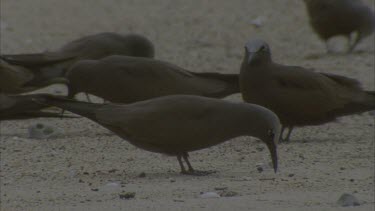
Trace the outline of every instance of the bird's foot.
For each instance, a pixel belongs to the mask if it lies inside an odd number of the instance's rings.
[[[288,137],[288,139],[286,138],[280,138],[279,140],[279,144],[282,144],[283,142],[283,144],[291,142],[290,141]]]
[[[213,170],[205,171],[193,170],[189,170],[187,171],[182,171],[181,174],[196,176],[206,176],[212,174],[217,172]]]

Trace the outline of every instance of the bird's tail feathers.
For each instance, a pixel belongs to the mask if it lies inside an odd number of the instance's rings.
[[[62,109],[67,110],[71,112],[88,118],[94,120],[96,120],[96,116],[95,111],[103,106],[102,104],[98,104],[85,102],[69,99],[65,97],[47,94],[39,94],[41,95],[36,95],[33,99],[35,102],[47,105],[58,107]]]

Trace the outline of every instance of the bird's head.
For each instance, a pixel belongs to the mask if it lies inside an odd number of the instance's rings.
[[[268,130],[266,135],[265,136],[262,140],[264,141],[267,146],[268,150],[269,149],[272,161],[273,169],[274,167],[274,171],[276,174],[278,167],[278,161],[277,148],[277,144],[279,140],[280,136],[280,128],[277,128],[277,127]]]
[[[245,124],[249,133],[245,135],[256,137],[256,138],[260,139],[264,143],[265,143],[270,153],[273,166],[275,173],[278,168],[278,162],[277,147],[279,140],[281,132],[281,125],[280,121],[278,117],[275,113],[268,109],[264,107],[254,104],[249,104],[253,107],[249,118],[245,114],[244,117],[251,120]]]
[[[271,62],[271,53],[269,45],[264,41],[259,39],[255,39],[250,41],[245,44],[245,55],[244,60],[243,62],[249,65],[263,64],[264,63]]]

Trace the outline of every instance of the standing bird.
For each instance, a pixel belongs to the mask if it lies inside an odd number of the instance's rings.
[[[274,171],[277,172],[277,142],[279,138],[281,128],[278,117],[271,111],[261,106],[244,103],[235,103],[227,101],[196,96],[184,95],[179,95],[167,96],[139,102],[131,104],[99,104],[81,102],[51,95],[41,95],[34,98],[37,102],[61,108],[91,119],[136,146],[145,150],[177,157],[181,169],[181,173],[198,175],[206,173],[194,170],[188,159],[188,152],[194,151],[216,145],[233,138],[240,136],[252,136],[261,139],[267,146],[271,155]],[[183,166],[182,159],[187,163],[188,170]]]
[[[375,92],[371,91],[364,91],[360,86],[358,81],[342,76],[332,74],[315,72],[311,70],[295,66],[288,66],[275,63],[272,61],[270,49],[267,43],[262,40],[253,40],[245,44],[245,55],[241,65],[240,76],[240,86],[243,98],[247,102],[257,104],[268,108],[277,114],[283,126],[282,133],[286,127],[290,129],[284,141],[288,141],[293,128],[295,126],[317,125],[332,121],[341,116],[359,113],[375,109]]]
[[[0,55],[0,75],[2,70],[7,72],[14,71],[16,75],[19,72],[27,72],[27,79],[24,78],[14,83],[22,86],[17,90],[13,90],[6,93],[10,93],[14,94],[36,89],[41,88],[47,84],[51,84],[51,80],[54,82],[58,81],[63,82],[62,78],[71,65],[80,60],[87,59],[99,59],[111,55],[124,55],[138,57],[145,57],[154,58],[154,47],[151,41],[140,35],[135,34],[121,35],[119,34],[106,32],[83,37],[77,40],[68,43],[58,50],[49,52],[30,54],[8,55]],[[60,81],[56,79],[60,77]]]
[[[370,35],[375,30],[375,15],[373,11],[359,0],[304,0],[310,19],[310,23],[313,29],[326,44],[328,52],[329,51],[327,42],[332,36],[343,35],[347,37],[349,45],[348,52],[352,52],[358,43],[364,38]],[[353,43],[351,43],[351,33],[356,32],[356,37]]]
[[[153,59],[137,57],[120,56],[114,55],[98,60],[85,60],[77,62],[67,73],[66,78],[69,81],[68,86],[68,97],[73,98],[77,93],[84,92],[95,95],[109,101],[116,103],[130,103],[161,96],[178,94],[197,95],[209,97],[220,98],[239,92],[238,74],[202,73],[193,73],[170,63]]]

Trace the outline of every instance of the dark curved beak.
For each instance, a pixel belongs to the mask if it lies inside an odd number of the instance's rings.
[[[249,52],[246,53],[248,54],[247,63],[250,64],[251,63],[254,57],[255,53]]]
[[[277,146],[275,140],[275,139],[270,142],[266,142],[266,144],[270,152],[271,157],[274,170],[275,174],[277,171],[278,167],[278,163]]]

